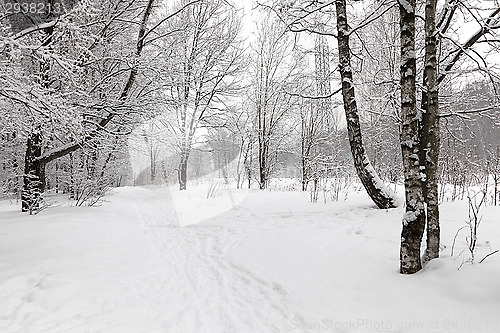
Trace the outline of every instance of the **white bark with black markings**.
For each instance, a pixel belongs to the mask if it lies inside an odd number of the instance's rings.
[[[403,217],[400,253],[400,272],[404,274],[412,274],[418,272],[422,267],[420,253],[420,248],[425,226],[425,208],[421,182],[424,175],[420,167],[420,138],[419,133],[421,115],[416,106],[416,63],[415,40],[415,0],[400,0],[401,59],[400,78],[401,88],[401,145],[404,169],[404,177],[406,205],[406,210]]]
[[[394,195],[384,184],[377,174],[370,162],[363,143],[357,106],[354,89],[351,65],[351,52],[349,44],[349,27],[347,21],[346,0],[336,0],[337,24],[339,52],[339,66],[342,83],[342,92],[350,145],[356,171],[362,183],[370,197],[379,208],[393,208],[397,206]]]

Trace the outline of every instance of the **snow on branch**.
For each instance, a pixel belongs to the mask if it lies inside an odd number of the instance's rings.
[[[443,73],[438,76],[437,82],[438,84],[442,82],[448,73],[453,67],[463,54],[475,44],[480,38],[489,33],[494,29],[498,29],[498,22],[500,18],[500,6],[494,10],[492,12],[486,20],[484,25],[469,38],[466,42],[459,46],[456,50],[451,52],[450,54],[456,53],[448,62],[445,66]]]
[[[440,114],[439,116],[440,118],[444,118],[454,116],[464,117],[464,115],[485,112],[493,110],[499,110],[500,108],[500,104],[497,104],[493,105],[481,108],[469,110],[452,112],[445,114]]]
[[[403,7],[406,11],[408,13],[413,13],[414,11],[412,5],[406,0],[398,0],[399,3],[401,7]]]
[[[306,95],[298,93],[291,92],[285,91],[285,93],[292,96],[299,97],[306,99],[311,99],[315,100],[322,99],[327,99],[332,97],[338,93],[341,92],[342,88],[343,87],[341,87],[327,95]]]

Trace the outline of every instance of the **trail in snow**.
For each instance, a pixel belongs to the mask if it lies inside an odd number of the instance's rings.
[[[149,190],[142,193],[141,198],[134,198],[135,211],[140,218],[143,230],[150,240],[157,252],[157,256],[166,269],[156,284],[160,284],[163,288],[151,288],[147,285],[145,290],[154,290],[154,294],[141,296],[151,301],[153,309],[164,309],[157,314],[155,320],[160,321],[167,332],[282,332],[286,330],[290,321],[298,316],[290,307],[286,294],[279,285],[272,284],[262,280],[237,266],[229,260],[228,253],[246,237],[260,229],[260,223],[243,227],[237,220],[243,219],[248,221],[248,212],[241,209],[235,209],[200,224],[183,227],[179,225],[176,208],[172,199],[159,194],[157,190]],[[170,195],[166,189],[160,193]]]

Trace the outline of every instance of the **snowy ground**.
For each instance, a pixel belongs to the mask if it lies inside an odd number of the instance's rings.
[[[432,262],[421,272],[412,276],[401,276],[398,271],[401,208],[389,211],[377,210],[362,191],[349,193],[346,202],[310,203],[306,192],[220,192],[208,200],[206,188],[194,187],[183,193],[163,187],[116,188],[101,207],[55,207],[31,217],[18,213],[19,206],[0,202],[0,332],[170,332],[177,333],[204,332],[225,333],[256,332],[500,332],[500,254],[492,255],[479,265],[478,260],[500,247],[500,208],[487,206],[479,232],[477,263],[460,265],[468,257],[465,240],[466,230],[462,230],[457,239],[454,258],[449,255],[456,231],[467,220],[467,203],[442,203],[442,242],[445,246],[439,259]]]

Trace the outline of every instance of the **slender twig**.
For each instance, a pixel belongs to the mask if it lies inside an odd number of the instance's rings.
[[[456,239],[458,235],[461,230],[467,227],[468,226],[464,226],[460,228],[457,231],[455,236],[454,237],[452,246],[451,251],[451,256],[453,256],[455,244],[456,243]]]
[[[497,251],[494,251],[486,255],[479,263],[481,263],[488,257],[498,252],[499,252],[499,250],[495,250]]]
[[[336,94],[340,92],[342,89],[341,87],[333,92],[330,93],[326,95],[305,95],[297,93],[285,91],[286,94],[293,96],[300,97],[306,99],[327,99],[332,97]]]

